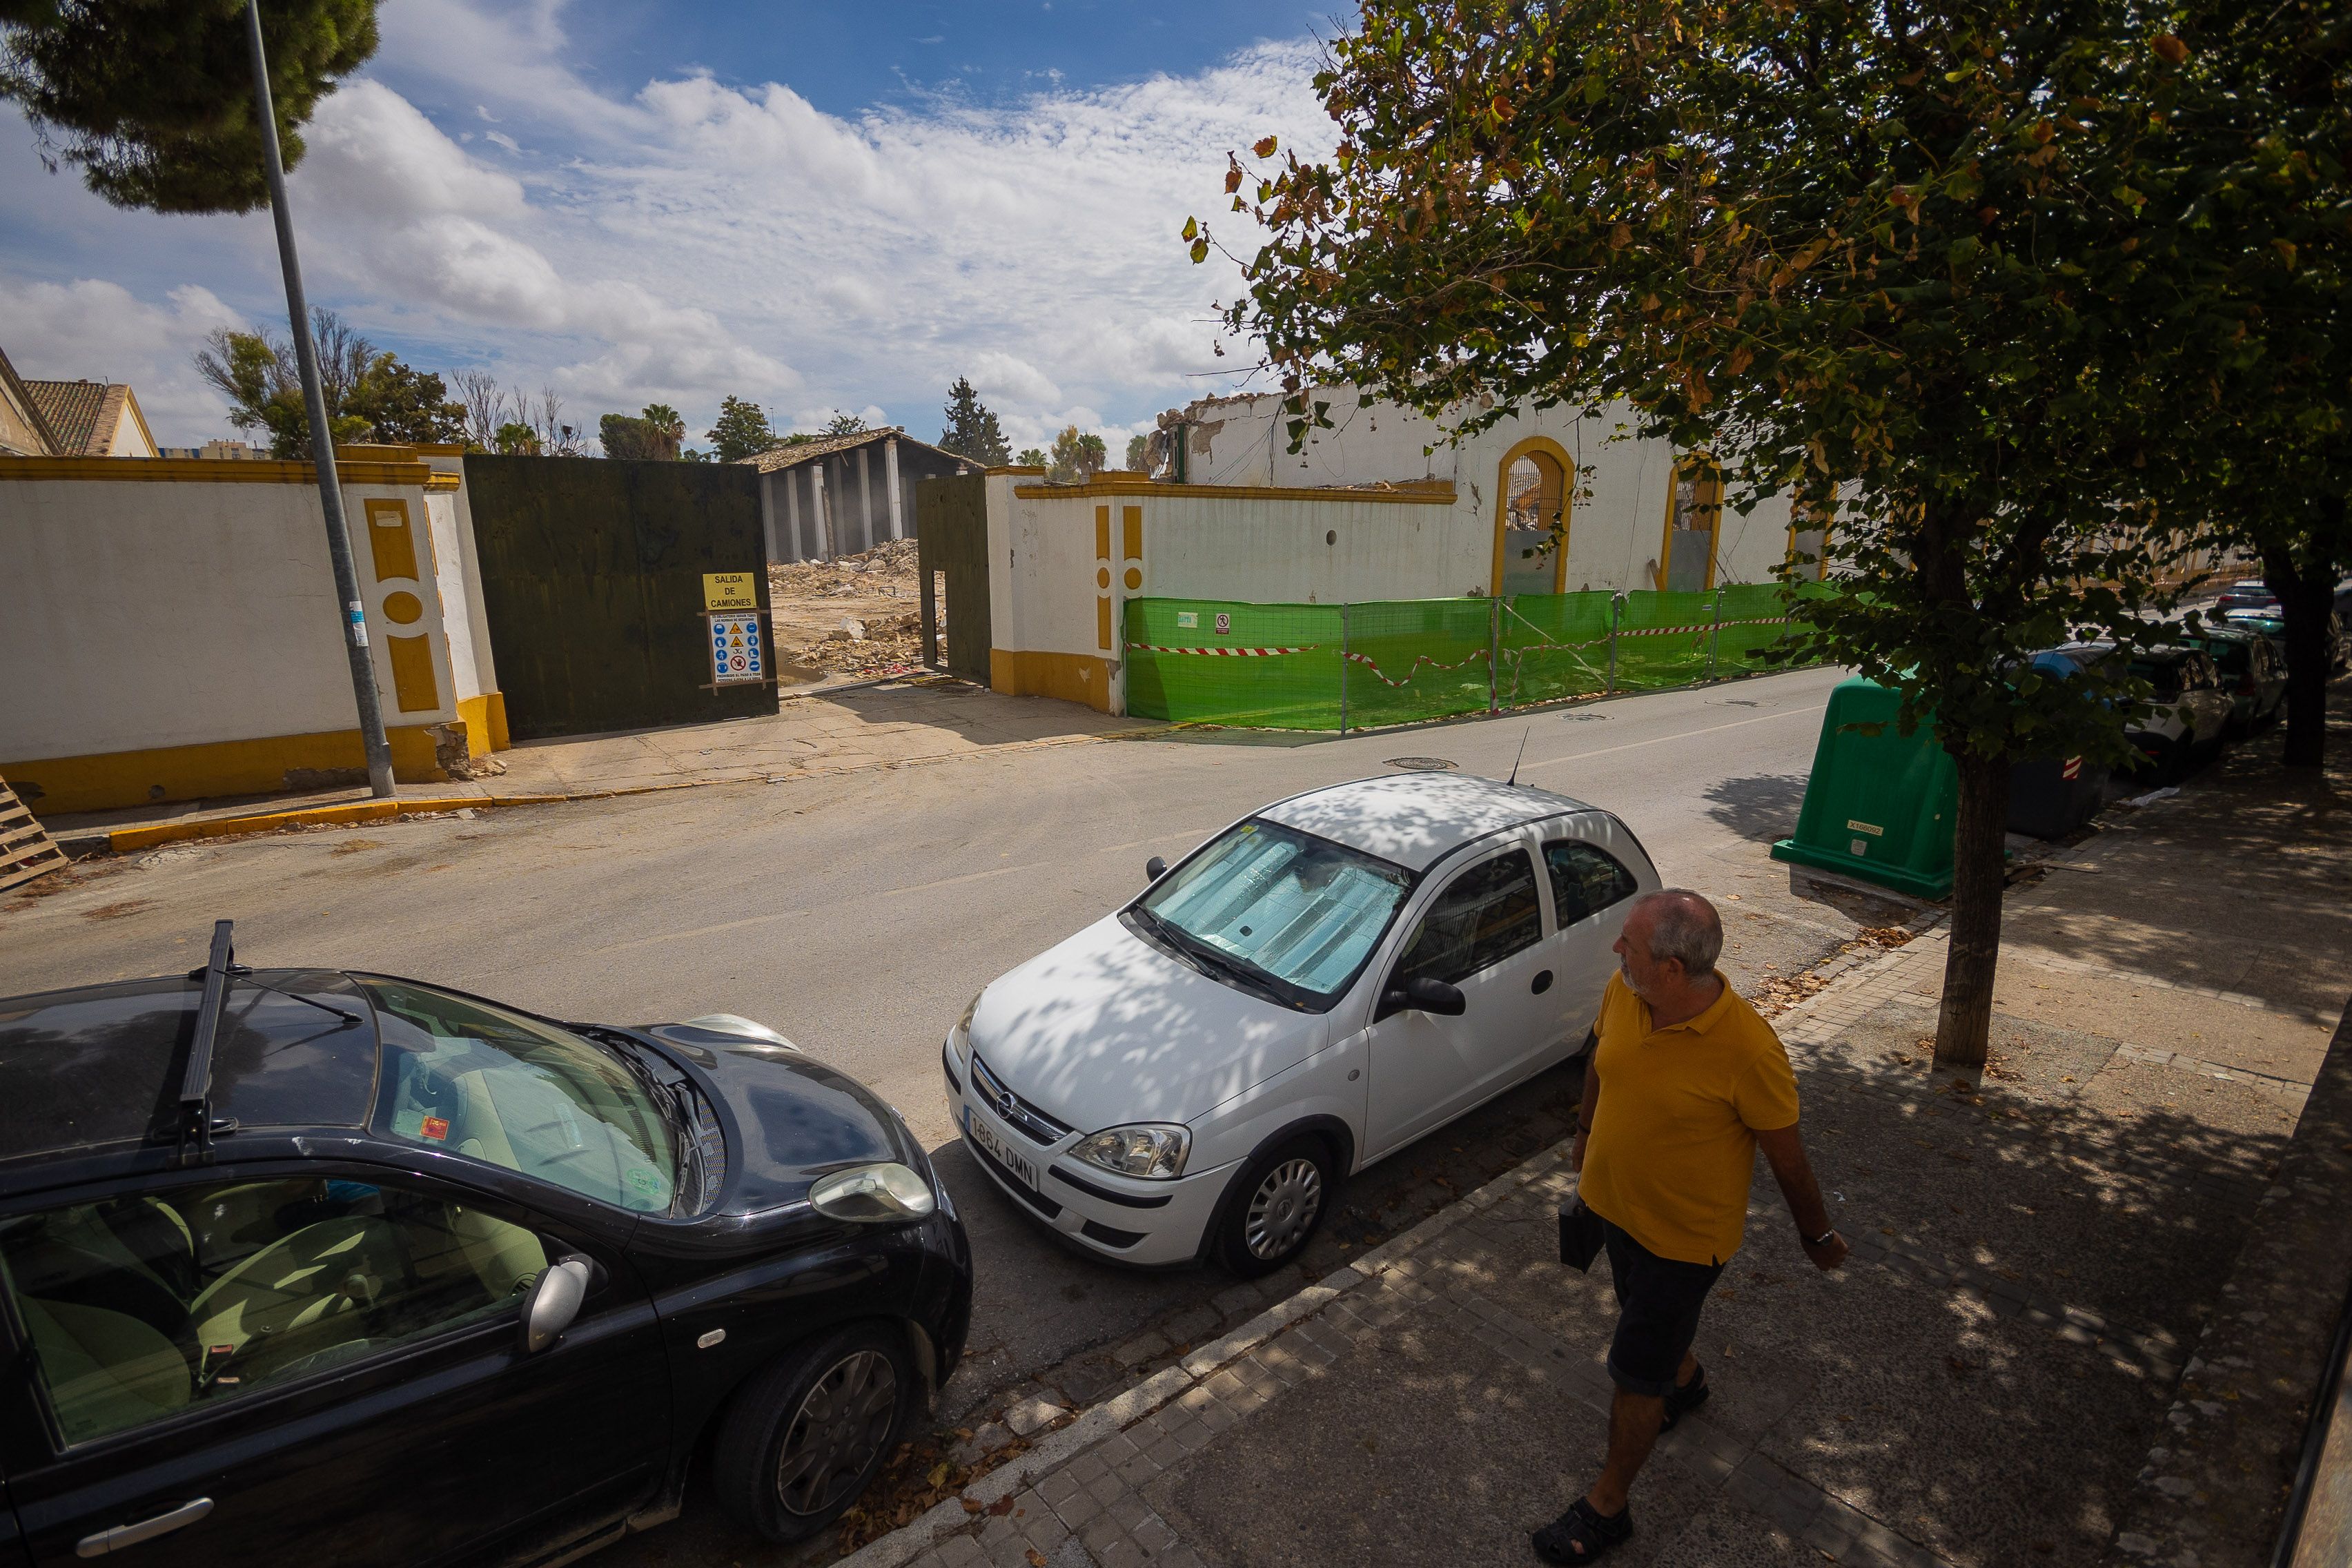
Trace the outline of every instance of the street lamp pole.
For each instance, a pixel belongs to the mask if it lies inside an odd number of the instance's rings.
[[[258,0],[247,0],[247,20],[255,81],[256,106],[265,167],[289,306],[289,323],[308,412],[314,461],[372,794],[381,799],[394,795],[391,753],[367,639],[366,624],[335,461],[334,447],[302,285],[274,114]]]

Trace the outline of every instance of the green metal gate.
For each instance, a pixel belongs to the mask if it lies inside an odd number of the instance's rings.
[[[465,469],[490,635],[511,735],[519,741],[774,713],[778,705],[772,666],[768,684],[714,684],[702,582],[706,574],[747,573],[757,584],[763,639],[769,638],[765,550],[756,469],[738,465],[468,455]]]
[[[916,485],[920,621],[925,663],[937,666],[940,612],[934,584],[934,572],[946,574],[946,670],[952,675],[983,684],[990,683],[991,627],[984,477],[974,475],[924,479]]]

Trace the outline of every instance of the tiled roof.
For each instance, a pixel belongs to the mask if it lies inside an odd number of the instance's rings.
[[[56,439],[60,456],[105,456],[113,436],[114,420],[102,417],[110,411],[119,420],[124,387],[89,381],[26,380],[23,384]]]
[[[905,446],[927,451],[978,468],[983,465],[905,436],[904,426],[887,426],[840,436],[818,436],[737,460],[758,468],[764,473],[783,470],[860,447],[894,438]]]
[[[15,409],[0,430],[22,422],[28,429],[12,437],[0,440],[0,451],[15,451],[16,446],[29,440],[32,446],[24,455],[58,456],[57,443],[27,386],[10,363],[4,351],[0,351],[0,395]]]

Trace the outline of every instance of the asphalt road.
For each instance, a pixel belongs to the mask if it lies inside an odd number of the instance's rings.
[[[1154,1331],[1186,1343],[1262,1298],[1217,1273],[1133,1274],[1066,1253],[995,1192],[953,1142],[938,1064],[942,1033],[981,985],[1132,895],[1150,855],[1174,856],[1260,804],[1306,788],[1384,771],[1388,758],[1432,755],[1500,778],[1525,742],[1519,778],[1614,810],[1633,826],[1666,878],[1727,900],[1734,981],[1796,972],[1895,910],[1799,900],[1764,846],[1792,828],[1833,671],[1807,671],[1551,711],[1334,740],[1223,733],[1045,748],[830,780],[717,786],[604,802],[174,847],[91,873],[61,890],[0,908],[0,995],[193,966],[215,917],[235,917],[243,962],[369,968],[446,982],[562,1016],[647,1022],[726,1010],[759,1018],[876,1088],[935,1149],[972,1233],[981,1277],[971,1356],[942,1403],[950,1417],[985,1412],[1039,1374],[1066,1398],[1082,1402],[1118,1373],[1112,1350]],[[1305,1270],[1316,1274],[1558,1136],[1578,1085],[1570,1068],[1549,1074],[1382,1163],[1345,1188]],[[891,721],[888,691],[854,697],[878,723]]]

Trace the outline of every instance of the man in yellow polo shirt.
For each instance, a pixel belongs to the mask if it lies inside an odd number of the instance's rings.
[[[1627,1491],[1661,1432],[1706,1399],[1706,1377],[1691,1351],[1706,1296],[1741,1242],[1756,1150],[1761,1147],[1787,1201],[1808,1258],[1823,1271],[1839,1267],[1848,1249],[1830,1222],[1801,1142],[1796,1079],[1778,1037],[1716,970],[1723,932],[1718,912],[1697,892],[1670,888],[1636,900],[1615,946],[1622,965],[1603,994],[1571,1155],[1584,1203],[1601,1217],[1621,1314],[1607,1363],[1614,1384],[1607,1457],[1601,1479],[1558,1520],[1534,1533],[1535,1551],[1548,1563],[1589,1563],[1633,1534]]]

